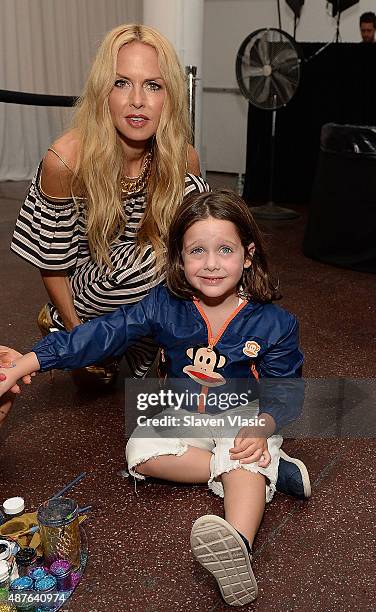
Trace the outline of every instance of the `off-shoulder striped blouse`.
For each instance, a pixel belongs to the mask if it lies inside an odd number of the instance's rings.
[[[142,193],[124,199],[124,207],[127,221],[124,233],[111,245],[110,256],[112,267],[100,267],[92,260],[85,231],[84,210],[84,200],[79,201],[78,208],[73,199],[49,199],[42,191],[40,185],[41,164],[33,179],[26,199],[20,210],[16,224],[11,245],[11,250],[40,269],[66,271],[71,283],[75,309],[82,322],[114,310],[120,305],[139,301],[156,285],[164,279],[155,275],[155,256],[151,244],[146,248],[141,260],[139,258],[139,248],[136,241],[136,232],[146,207],[146,194]],[[155,357],[155,350],[151,355],[151,343],[141,341],[139,346],[133,347],[128,356],[128,363],[136,376],[143,376]],[[187,173],[185,180],[185,193],[210,191],[209,185],[201,178]],[[65,329],[56,307],[50,303],[50,312],[54,325],[59,329]]]

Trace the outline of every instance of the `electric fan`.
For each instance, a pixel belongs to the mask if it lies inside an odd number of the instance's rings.
[[[273,198],[275,162],[275,143],[277,110],[287,105],[294,95],[299,85],[301,73],[301,57],[299,49],[292,37],[280,29],[259,29],[248,35],[239,48],[236,60],[236,76],[241,93],[247,98],[250,103],[258,108],[272,112],[271,121],[271,149],[269,195],[269,200],[267,204],[251,208],[255,217],[266,219],[291,219],[299,216],[295,211],[275,205]]]

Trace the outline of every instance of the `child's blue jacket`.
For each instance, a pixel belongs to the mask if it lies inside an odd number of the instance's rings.
[[[188,385],[195,384],[196,390],[215,388],[219,393],[231,381],[245,379],[253,384],[252,399],[259,394],[260,405],[259,412],[269,413],[274,419],[278,429],[295,419],[300,414],[304,396],[304,383],[300,379],[303,356],[299,348],[298,325],[295,316],[273,304],[260,304],[249,300],[230,321],[220,336],[215,339],[211,338],[211,332],[196,302],[175,297],[164,285],[158,285],[143,300],[134,305],[122,306],[115,311],[76,327],[72,332],[54,332],[45,337],[33,347],[42,370],[55,369],[74,369],[98,362],[109,356],[121,356],[127,348],[140,337],[151,336],[164,351],[168,379],[185,379]],[[251,370],[253,363],[260,381],[257,385]]]

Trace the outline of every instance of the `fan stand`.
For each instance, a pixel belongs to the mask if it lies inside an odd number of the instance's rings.
[[[339,7],[338,10],[338,11],[336,23],[336,43],[340,43],[339,42],[341,38],[340,29],[341,11]]]
[[[255,218],[270,220],[285,220],[297,218],[301,215],[293,210],[278,206],[274,203],[273,198],[274,177],[275,171],[275,143],[276,125],[277,109],[275,108],[272,114],[271,146],[271,161],[270,174],[269,197],[269,201],[263,205],[251,208],[252,213]]]

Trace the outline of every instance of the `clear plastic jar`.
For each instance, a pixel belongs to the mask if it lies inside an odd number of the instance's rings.
[[[60,497],[55,499],[51,499],[38,508],[37,517],[39,525],[39,530],[45,561],[49,567],[54,561],[61,559],[70,561],[73,571],[78,571],[80,564],[80,555],[81,547],[78,514],[78,507],[76,502],[68,498]]]
[[[26,547],[27,548],[20,549],[15,556],[15,558],[17,565],[20,578],[21,576],[27,576],[31,568],[38,566],[38,559],[36,551],[34,548]]]

